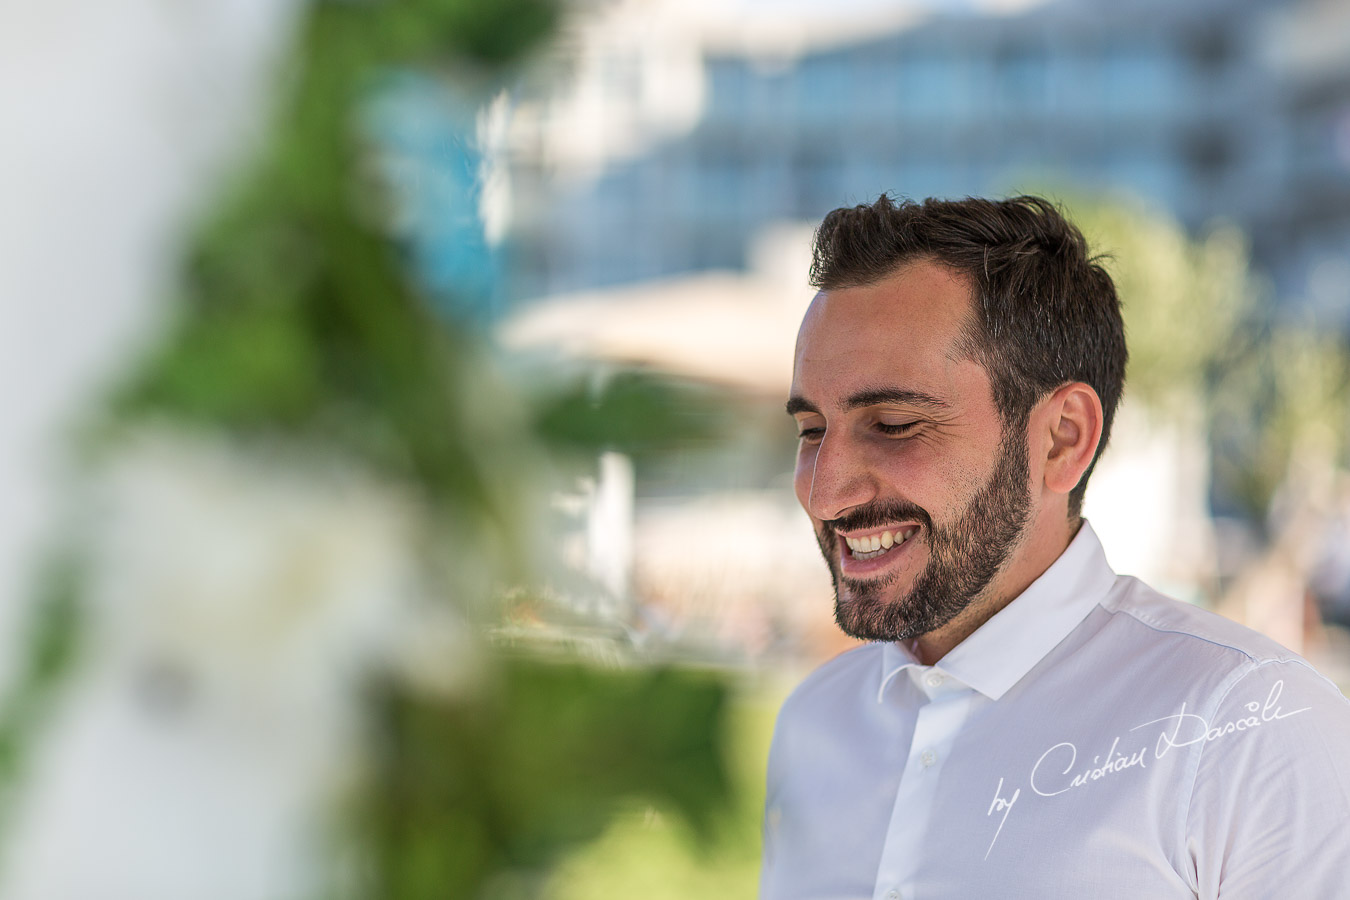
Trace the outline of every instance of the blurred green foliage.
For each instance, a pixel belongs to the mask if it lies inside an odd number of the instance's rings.
[[[430,900],[449,897],[479,897],[494,900],[538,898],[550,870],[566,852],[600,835],[626,798],[639,797],[706,830],[726,791],[720,745],[711,738],[721,731],[726,695],[718,678],[687,670],[598,669],[573,663],[505,658],[491,690],[474,697],[449,700],[411,694],[394,685],[380,698],[375,745],[377,757],[369,793],[381,799],[362,824],[378,854],[364,895],[392,900]]]
[[[1350,443],[1350,354],[1341,336],[1306,325],[1275,322],[1236,337],[1210,385],[1208,410],[1214,453],[1212,478],[1261,523],[1278,491],[1288,481],[1293,465],[1347,466]]]
[[[757,895],[762,844],[761,831],[764,807],[765,769],[775,718],[792,678],[780,684],[745,684],[728,705],[728,758],[734,801],[718,812],[711,825],[712,841],[690,834],[682,824],[651,807],[635,808],[614,820],[601,837],[562,863],[543,895],[556,900],[594,900],[598,898],[641,897],[645,900],[746,900]]]
[[[416,483],[435,501],[475,512],[490,522],[506,523],[517,497],[493,462],[518,439],[509,396],[499,387],[491,358],[472,336],[438,319],[414,289],[362,177],[375,148],[356,126],[359,105],[383,75],[400,67],[455,65],[454,73],[484,92],[503,82],[502,66],[519,59],[550,33],[560,12],[553,0],[402,0],[382,3],[315,3],[300,37],[293,73],[276,106],[271,134],[256,160],[204,224],[184,272],[184,301],[165,341],[120,393],[116,406],[125,418],[157,414],[250,436],[278,434],[344,450],[378,469]]]
[[[1258,301],[1249,271],[1247,248],[1242,234],[1234,227],[1218,226],[1193,239],[1171,216],[1119,198],[1113,201],[1069,201],[1070,213],[1115,281],[1122,303],[1130,355],[1126,381],[1128,394],[1156,410],[1178,411],[1204,390],[1215,368],[1225,356],[1239,330],[1248,327]]]
[[[0,703],[0,835],[4,830],[10,810],[12,788],[22,776],[29,757],[32,735],[42,724],[78,657],[81,635],[80,624],[84,566],[78,553],[68,552],[52,557],[39,573],[37,593],[25,637],[19,646],[24,649],[7,694]]]
[[[509,386],[493,353],[471,330],[433,315],[389,236],[385,186],[370,183],[372,142],[357,126],[361,104],[384,75],[406,69],[452,79],[471,95],[488,99],[518,61],[554,31],[560,12],[557,0],[389,0],[380,3],[319,2],[309,11],[266,143],[205,221],[189,251],[177,315],[160,344],[115,396],[113,438],[122,424],[161,419],[223,432],[243,441],[272,441],[333,452],[419,490],[431,512],[453,523],[451,545],[478,542],[528,554],[517,525],[545,458],[541,441],[580,452],[606,446],[648,451],[707,422],[705,399],[649,376],[619,375],[598,393],[572,385],[538,393],[534,407]],[[642,797],[705,829],[729,789],[720,752],[725,689],[718,677],[675,670],[610,669],[506,657],[493,664],[482,688],[451,699],[388,682],[371,697],[372,764],[348,806],[358,868],[353,896],[387,899],[531,897],[563,854],[603,831],[624,798]],[[459,548],[460,564],[506,575],[496,558]]]
[[[649,372],[626,369],[607,376],[556,379],[538,390],[534,426],[539,439],[560,451],[591,456],[602,450],[617,450],[634,458],[640,466],[645,460],[695,447],[715,445],[731,432],[735,421],[734,403],[728,392],[713,386],[678,380]]]
[[[1290,464],[1299,454],[1313,453],[1328,463],[1345,462],[1350,428],[1350,357],[1343,341],[1312,326],[1277,319],[1266,288],[1251,274],[1246,239],[1236,228],[1218,223],[1199,236],[1190,236],[1168,215],[1125,198],[1089,199],[1068,193],[1066,206],[1115,280],[1121,297],[1130,352],[1125,393],[1131,402],[1140,401],[1155,415],[1190,419],[1210,434],[1214,491],[1257,524],[1263,523],[1273,496],[1288,476]]]

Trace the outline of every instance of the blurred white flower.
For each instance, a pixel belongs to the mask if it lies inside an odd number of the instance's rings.
[[[103,471],[87,591],[87,647],[61,718],[53,727],[28,791],[6,871],[5,897],[242,900],[296,896],[313,887],[324,817],[352,763],[360,678],[411,649],[414,660],[450,667],[468,640],[446,612],[431,620],[421,611],[438,607],[423,574],[424,518],[410,497],[334,460],[284,455],[166,430],[141,434]]]

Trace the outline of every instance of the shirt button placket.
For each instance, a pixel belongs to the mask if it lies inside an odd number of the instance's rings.
[[[911,883],[920,870],[919,862],[934,811],[937,787],[937,776],[943,764],[943,755],[949,751],[970,710],[975,691],[954,692],[946,688],[947,677],[938,673],[926,672],[917,686],[926,691],[928,677],[937,673],[944,683],[943,695],[918,708],[909,753],[898,785],[871,900],[914,900]]]

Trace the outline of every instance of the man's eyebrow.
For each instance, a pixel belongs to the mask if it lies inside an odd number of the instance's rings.
[[[847,411],[887,403],[904,404],[939,411],[947,411],[953,408],[949,402],[935,396],[919,390],[892,387],[868,389],[852,394],[842,404]],[[805,412],[819,414],[820,410],[815,404],[798,395],[794,395],[787,401],[786,410],[788,415],[794,415]]]
[[[950,402],[919,390],[890,387],[864,390],[850,395],[844,402],[845,409],[852,410],[887,403],[892,403],[923,407],[934,410],[943,411],[952,409]]]

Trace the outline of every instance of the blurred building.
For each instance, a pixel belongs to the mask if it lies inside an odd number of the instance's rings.
[[[1267,55],[1279,86],[1278,104],[1282,137],[1280,190],[1266,209],[1253,211],[1248,221],[1282,297],[1292,300],[1292,307],[1312,311],[1322,322],[1350,330],[1350,5],[1338,0],[1304,0],[1275,20],[1267,46]]]
[[[768,222],[817,219],[834,206],[870,200],[882,191],[913,197],[1040,191],[1122,190],[1140,195],[1195,229],[1218,216],[1234,221],[1253,237],[1255,260],[1291,301],[1311,301],[1333,317],[1350,313],[1350,266],[1341,255],[1350,234],[1350,32],[1343,3],[1274,4],[1265,0],[1204,0],[1188,3],[1064,0],[1007,11],[1010,4],[899,5],[886,20],[856,19],[852,28],[792,27],[764,16],[732,22],[696,3],[675,14],[659,3],[621,3],[569,45],[567,63],[548,73],[549,91],[524,92],[514,118],[509,164],[513,210],[508,242],[516,298],[529,298],[709,269],[746,267],[750,240]]]
[[[1232,221],[1251,238],[1253,262],[1274,283],[1284,311],[1350,327],[1350,7],[1338,0],[1223,0],[1112,2],[1100,0],[843,1],[826,11],[789,2],[622,0],[593,11],[515,98],[503,135],[508,189],[499,196],[511,297],[524,308],[508,331],[518,343],[567,347],[580,356],[643,364],[747,390],[774,414],[786,390],[790,336],[807,297],[803,248],[766,240],[788,223],[813,223],[836,206],[869,201],[881,192],[917,198],[1032,191],[1071,196],[1131,193],[1196,233],[1216,218]],[[680,485],[638,470],[632,522],[632,601],[655,606],[678,628],[713,630],[730,621],[744,633],[723,638],[753,654],[774,647],[779,636],[832,633],[817,561],[785,486],[790,438],[785,426],[777,448],[768,418],[707,467],[691,467]],[[1141,421],[1118,435],[1088,498],[1089,512],[1113,549],[1112,562],[1182,596],[1198,598],[1214,569],[1204,432]]]

